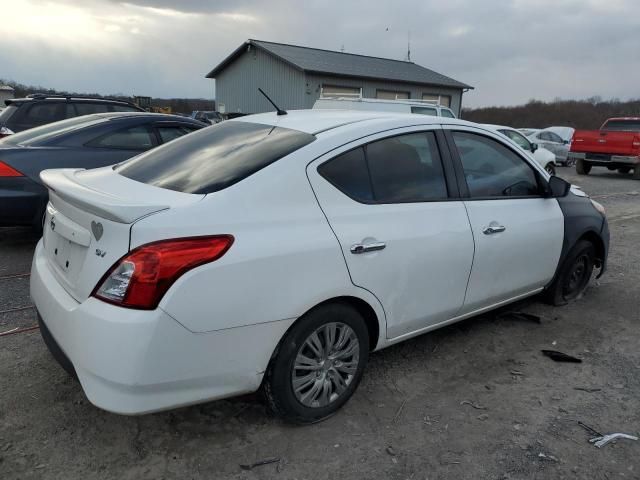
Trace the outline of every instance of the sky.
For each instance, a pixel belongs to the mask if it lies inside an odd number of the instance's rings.
[[[401,1],[337,0],[127,0],[0,0],[0,78],[68,91],[165,97],[214,98],[214,81],[203,78],[216,65],[248,38],[307,46],[404,60],[410,35],[412,61],[475,87],[463,100],[465,107],[522,104],[533,98],[543,100],[597,97],[626,99],[640,97],[640,17],[636,0],[412,0]]]

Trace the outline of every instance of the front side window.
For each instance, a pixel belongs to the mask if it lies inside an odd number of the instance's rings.
[[[473,133],[454,131],[452,135],[461,160],[467,185],[471,196],[477,198],[536,196],[541,194],[540,189],[535,171],[525,160],[505,146],[495,140]]]
[[[153,147],[155,143],[153,139],[152,134],[146,126],[137,126],[120,130],[116,132],[105,135],[89,143],[89,146],[100,148],[111,148],[133,150],[147,150]]]
[[[168,143],[116,166],[115,171],[124,176],[133,180],[159,187],[186,193],[205,194],[222,190],[248,177],[254,173],[314,141],[316,136],[301,131],[256,123],[236,121],[229,121],[199,130],[178,140]]]
[[[397,203],[429,201],[447,199],[447,189],[442,164],[434,134],[429,132],[402,135],[377,141],[339,156],[325,163],[318,168],[320,174],[345,194],[356,200],[367,203]]]

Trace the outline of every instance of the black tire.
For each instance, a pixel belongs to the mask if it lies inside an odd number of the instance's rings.
[[[549,173],[550,175],[554,175],[556,174],[556,170],[554,165],[552,164],[554,163],[549,163],[544,167],[548,174]]]
[[[595,247],[591,242],[584,240],[580,240],[571,250],[567,256],[557,274],[556,278],[546,292],[547,300],[552,304],[557,306],[564,305],[578,298],[584,291],[588,285],[592,275],[596,259],[596,251]]]
[[[50,353],[62,368],[71,376],[76,379],[78,378],[74,366],[66,355],[59,346],[39,314],[38,313],[37,317],[41,335]]]
[[[275,414],[292,423],[307,424],[318,422],[329,417],[338,411],[349,399],[356,389],[361,379],[368,360],[369,348],[369,335],[364,319],[357,310],[344,303],[333,303],[320,306],[310,311],[300,318],[286,334],[280,343],[265,375],[262,387],[263,393],[270,408]],[[351,376],[347,388],[325,406],[306,406],[297,397],[293,387],[296,357],[304,351],[306,340],[320,328],[333,323],[347,325],[355,335],[359,351],[355,373]],[[330,378],[329,372],[325,370],[323,374],[316,371],[315,375]],[[329,380],[331,386],[336,383]],[[315,380],[316,383],[323,380]]]
[[[582,175],[588,175],[591,170],[592,166],[581,159],[576,160],[576,170],[577,174]]]
[[[638,165],[634,167],[633,179],[640,180],[640,165]]]
[[[618,172],[622,174],[626,174],[630,172],[631,170],[631,168],[629,167],[619,167],[617,170]]]

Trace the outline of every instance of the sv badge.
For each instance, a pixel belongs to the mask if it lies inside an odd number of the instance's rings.
[[[107,252],[100,249],[96,249],[95,251],[95,255],[101,257],[101,258],[105,257],[105,256]]]

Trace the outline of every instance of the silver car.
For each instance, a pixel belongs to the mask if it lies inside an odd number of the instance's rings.
[[[543,129],[528,136],[529,140],[550,151],[556,155],[556,163],[567,165],[568,163],[569,141],[563,139],[555,132],[550,129]]]

